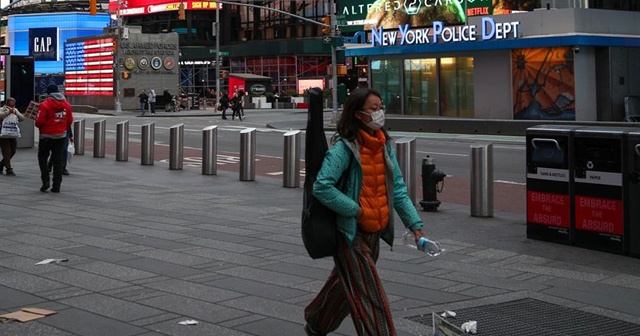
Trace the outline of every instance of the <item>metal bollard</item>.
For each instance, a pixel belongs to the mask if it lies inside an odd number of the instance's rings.
[[[408,194],[413,204],[416,204],[416,142],[415,138],[402,138],[396,141],[396,152],[397,158],[402,175],[406,185],[407,185]]]
[[[184,142],[183,144],[184,136],[184,124],[178,124],[170,127],[170,155],[169,170],[179,170],[183,169],[183,162]]]
[[[75,155],[84,155],[85,147],[85,119],[82,119],[74,121],[73,134],[75,150]]]
[[[256,133],[256,128],[247,128],[240,132],[241,139],[240,144],[240,166],[239,177],[240,181],[255,181],[255,163],[256,139],[255,135]]]
[[[155,123],[153,122],[142,126],[141,153],[141,165],[154,165],[154,152],[155,130]]]
[[[217,175],[217,130],[218,126],[214,126],[210,126],[203,129],[202,148],[202,175]]]
[[[125,121],[119,122],[116,125],[116,161],[128,161],[129,145],[129,120]]]
[[[301,132],[297,130],[295,131],[291,131],[284,134],[283,175],[283,187],[290,188],[295,188],[300,186],[300,170]]]
[[[486,144],[482,145],[471,145],[471,173],[470,180],[471,188],[470,192],[471,216],[478,217],[493,217],[493,144]]]
[[[105,156],[106,129],[106,120],[103,119],[94,123],[94,136],[93,153],[94,151],[93,157],[98,158],[104,158]]]

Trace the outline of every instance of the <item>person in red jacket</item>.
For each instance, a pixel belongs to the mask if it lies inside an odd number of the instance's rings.
[[[41,175],[42,185],[40,191],[44,192],[51,188],[51,192],[59,193],[62,180],[63,166],[63,153],[66,149],[64,146],[67,135],[67,131],[73,122],[72,107],[66,100],[65,96],[59,92],[57,85],[52,84],[47,87],[48,97],[38,106],[38,113],[35,122],[35,126],[39,128],[40,133],[38,149],[38,159]],[[50,155],[53,167],[53,186],[51,187],[48,165]]]

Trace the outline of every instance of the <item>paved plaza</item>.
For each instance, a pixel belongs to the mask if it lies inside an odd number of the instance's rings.
[[[239,181],[237,169],[227,165],[214,176],[202,176],[199,168],[186,166],[183,170],[169,170],[169,163],[157,162],[152,166],[141,166],[139,158],[130,157],[128,162],[117,162],[112,152],[105,158],[94,158],[90,151],[75,157],[69,167],[72,175],[64,177],[60,194],[39,192],[40,183],[35,148],[20,149],[14,160],[15,177],[0,175],[0,315],[29,307],[51,309],[58,313],[28,323],[12,322],[0,324],[0,336],[48,336],[257,335],[264,336],[303,335],[303,309],[320,289],[332,267],[332,260],[310,260],[300,239],[301,188],[283,188],[281,177],[257,176],[255,181]],[[531,299],[640,326],[640,261],[634,258],[527,239],[524,213],[496,212],[493,218],[470,218],[468,204],[443,203],[438,212],[420,212],[427,234],[439,241],[447,251],[435,259],[400,245],[401,228],[396,226],[396,243],[393,250],[383,244],[378,267],[391,303],[398,335],[431,335],[431,328],[419,318],[438,312]],[[347,319],[334,335],[356,335],[351,321]],[[58,264],[34,265],[47,258],[69,259]],[[180,325],[185,320],[196,320],[198,325]],[[578,323],[567,317],[566,324]],[[483,326],[480,322],[477,329],[482,334]]]

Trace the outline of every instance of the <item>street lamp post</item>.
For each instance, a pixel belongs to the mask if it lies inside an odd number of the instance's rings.
[[[114,68],[115,84],[115,100],[114,104],[115,106],[115,110],[117,113],[122,112],[120,93],[120,80],[119,67],[121,43],[122,29],[122,18],[121,14],[122,2],[124,0],[118,0],[117,4],[116,33],[115,39],[117,48],[115,52]]]
[[[216,68],[215,66],[216,76],[216,97],[214,97],[214,106],[215,106],[220,96],[220,19],[219,12],[222,8],[217,8],[216,13],[215,31],[216,41],[216,58],[215,62]]]
[[[332,102],[333,120],[336,124],[339,119],[338,111],[337,107],[338,103],[337,94],[337,50],[336,52],[337,25],[335,11],[335,3],[331,1],[330,14],[330,25],[332,41],[331,46],[332,70]]]

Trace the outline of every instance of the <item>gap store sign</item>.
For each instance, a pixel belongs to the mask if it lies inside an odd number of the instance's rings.
[[[29,55],[33,56],[36,61],[58,61],[58,46],[59,36],[57,27],[51,28],[29,28]]]
[[[480,26],[474,25],[461,25],[446,27],[443,22],[438,21],[434,22],[430,28],[426,28],[410,29],[409,24],[399,25],[397,30],[389,31],[384,31],[383,28],[372,28],[371,41],[371,46],[392,46],[462,42],[494,40],[511,39],[518,38],[519,22],[496,22],[493,18],[487,17],[483,17]]]

